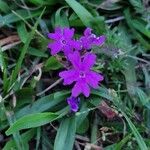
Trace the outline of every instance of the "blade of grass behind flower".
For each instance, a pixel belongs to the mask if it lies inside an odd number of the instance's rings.
[[[131,15],[129,9],[125,9],[125,11],[124,12],[126,21],[131,30],[137,39],[138,41],[139,39],[139,41],[142,45],[148,49],[150,48],[150,44],[141,36],[141,34],[136,31],[132,24],[132,18],[130,17]]]
[[[90,23],[93,18],[93,17],[90,12],[86,9],[79,3],[75,0],[65,0],[68,4],[75,12],[81,20],[85,26],[89,26],[92,24]]]
[[[72,150],[75,138],[76,125],[75,118],[76,117],[69,117],[71,118],[66,118],[62,120],[59,128],[57,132],[57,134],[55,140],[54,146],[54,150],[64,150],[69,149],[67,150]]]
[[[140,134],[135,126],[127,115],[122,111],[121,111],[123,116],[124,116],[126,120],[128,123],[128,124],[130,127],[134,135],[139,146],[141,150],[148,150],[148,148],[145,143],[144,140]]]
[[[15,81],[18,75],[21,68],[22,63],[26,53],[27,53],[28,48],[31,41],[35,33],[35,31],[38,25],[41,18],[45,11],[45,8],[44,8],[41,14],[35,24],[33,28],[32,29],[32,30],[28,36],[28,38],[25,44],[21,50],[21,53],[15,68],[12,73],[11,75],[10,82],[9,84],[11,85],[8,87],[12,87],[11,86]]]

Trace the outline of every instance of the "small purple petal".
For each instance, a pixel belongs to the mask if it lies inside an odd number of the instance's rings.
[[[71,111],[76,112],[78,111],[79,107],[79,105],[78,107],[80,99],[78,98],[73,97],[69,97],[68,99],[67,97],[67,102],[70,107]]]
[[[99,46],[103,44],[105,42],[106,38],[105,36],[96,37],[96,35],[92,33],[92,29],[90,28],[86,28],[84,32],[84,37],[83,35],[80,39],[81,44],[82,42],[82,47],[83,49],[87,49],[88,50],[92,48],[92,46],[96,45]]]
[[[75,50],[81,50],[82,49],[82,45],[81,41],[77,40],[72,40],[70,43]]]
[[[72,90],[72,96],[75,97],[76,97],[82,92],[80,83],[78,82],[77,81]]]
[[[70,54],[68,55],[68,59],[72,64],[75,69],[79,70],[81,63],[80,53],[77,51],[76,51],[72,54]]]
[[[87,50],[91,48],[91,41],[90,43],[89,38],[82,36],[80,39],[81,44],[83,49],[87,49]]]
[[[66,44],[66,45],[63,46],[64,51],[63,49],[63,51],[66,57],[68,57],[69,54],[73,53],[73,50],[71,46]]]
[[[73,37],[75,29],[74,28],[70,29],[68,28],[64,28],[64,37],[67,39],[71,39]]]
[[[72,96],[76,97],[81,93],[82,93],[87,97],[89,97],[90,93],[90,89],[87,83],[82,81],[77,81],[72,90]]]
[[[48,48],[51,49],[51,55],[55,55],[56,54],[60,51],[61,51],[62,47],[60,43],[58,42],[53,42],[55,43],[50,43],[48,44]]]
[[[100,80],[101,81],[105,78],[103,76],[93,71],[91,71],[87,74],[86,78],[86,81],[90,86],[94,88],[98,88],[98,84]]]
[[[60,27],[56,27],[55,29],[55,33],[63,34],[62,33],[62,28]]]
[[[85,97],[89,97],[90,93],[90,89],[87,83],[85,82],[81,82],[83,83],[80,83],[82,93],[83,93]]]
[[[91,34],[92,30],[92,29],[88,27],[88,28],[85,29],[84,34],[86,36],[90,36],[92,33]]]
[[[102,35],[103,36],[98,37],[93,41],[93,45],[101,46],[106,40],[106,36]]]
[[[91,66],[92,68],[96,61],[96,55],[91,53],[86,53],[84,57],[82,65],[83,69],[87,70],[85,71],[90,70]]]
[[[69,85],[73,83],[75,80],[76,82],[78,78],[78,74],[76,70],[72,69],[71,70],[65,71],[60,72],[59,75],[60,77],[64,79],[64,83],[62,84],[66,85]]]
[[[55,33],[48,33],[48,38],[55,40],[59,40],[62,36],[62,29],[60,27],[56,27],[55,29]]]
[[[56,40],[61,38],[61,35],[57,33],[48,33],[48,38],[51,39]]]

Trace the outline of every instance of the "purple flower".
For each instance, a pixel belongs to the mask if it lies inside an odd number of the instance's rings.
[[[68,99],[67,97],[67,102],[70,107],[71,111],[76,112],[77,112],[79,107],[78,106],[80,99],[81,98],[70,97]]]
[[[68,27],[64,28],[57,27],[56,29],[55,27],[55,33],[50,33],[49,32],[48,37],[53,40],[53,42],[48,44],[48,48],[52,49],[51,50],[51,55],[54,55],[61,51],[63,51],[66,56],[68,56],[68,54],[72,53],[74,48],[76,49],[80,49],[80,47],[81,47],[79,42],[74,40],[73,38],[74,34],[74,30],[75,31],[72,27],[72,29],[66,28]]]
[[[88,49],[86,50],[91,49],[92,46],[95,45],[99,46],[103,44],[105,42],[106,38],[104,35],[100,36],[101,37],[96,37],[96,35],[91,33],[92,29],[88,28],[86,28],[84,32],[84,36],[81,37],[80,40],[82,47],[82,49]]]
[[[72,64],[72,69],[71,69],[67,71],[63,71],[59,73],[59,76],[64,79],[64,85],[69,85],[73,83],[74,82],[76,82],[72,90],[72,95],[73,97],[77,97],[80,93],[82,93],[87,97],[89,97],[90,93],[90,86],[94,88],[98,88],[98,83],[103,80],[103,76],[99,74],[98,73],[91,70],[91,69],[95,63],[96,59],[96,55],[88,52],[85,54],[83,58],[82,59],[78,51],[73,52],[75,53],[69,55],[68,58]]]

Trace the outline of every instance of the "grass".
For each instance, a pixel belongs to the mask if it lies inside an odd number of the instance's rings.
[[[84,149],[125,150],[132,150],[136,149],[143,150],[150,150],[150,65],[150,18],[150,6],[148,1],[136,0],[129,0],[125,1],[121,0],[116,1],[102,0],[66,0],[62,1],[58,0],[16,0],[12,1],[4,0],[0,0],[0,149],[7,150],[15,149],[16,150],[26,150],[30,149],[41,150],[80,150]],[[59,54],[55,57],[50,55],[47,45],[50,41],[47,37],[47,32],[53,32],[56,26],[67,27],[72,27],[76,29],[76,37],[80,36],[86,27],[91,27],[96,35],[106,35],[107,39],[104,45],[100,47],[93,47],[92,51],[97,54],[97,62],[93,69],[103,74],[105,78],[98,90],[92,90],[91,96],[87,98],[80,96],[81,99],[78,113],[70,113],[69,107],[66,102],[66,98],[70,96],[71,88],[62,85],[62,81],[58,75],[60,71],[64,69],[64,61]]]

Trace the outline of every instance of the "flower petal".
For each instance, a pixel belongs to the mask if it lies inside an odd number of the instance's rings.
[[[72,91],[72,95],[73,97],[77,97],[81,92],[81,87],[79,83],[80,82],[76,82],[76,83],[73,88]]]
[[[48,33],[48,38],[51,39],[55,40],[59,40],[61,36],[60,34],[52,33]]]
[[[69,85],[73,83],[75,81],[77,81],[78,77],[77,71],[73,69],[67,71],[63,71],[58,74],[60,75],[59,76],[64,79],[64,83],[62,84],[66,85]]]
[[[81,50],[82,49],[82,45],[81,41],[77,40],[72,40],[71,42],[70,40],[70,45],[76,50]]]
[[[91,42],[88,37],[83,36],[80,38],[81,46],[82,44],[82,49],[86,49],[87,50],[91,48]]]
[[[84,34],[86,36],[90,36],[92,31],[92,29],[88,27],[88,28],[85,29]]]
[[[69,54],[73,53],[73,50],[71,46],[69,45],[64,45],[63,47],[63,51],[66,57],[68,57]]]
[[[66,39],[71,39],[74,35],[74,33],[75,29],[73,27],[72,29],[68,28],[64,28],[64,34],[63,34]]]
[[[95,64],[96,60],[96,55],[91,53],[86,53],[83,60],[82,64],[82,68],[86,71],[90,70],[91,66],[92,68],[94,64]]]
[[[48,33],[48,38],[55,40],[60,40],[60,39],[62,36],[62,29],[60,27],[56,27],[58,28],[55,28],[55,33]]]
[[[99,46],[103,44],[106,40],[106,36],[102,35],[102,36],[95,38],[95,39],[92,44],[95,45]]]
[[[60,50],[61,52],[62,46],[60,42],[53,42],[55,43],[50,43],[48,44],[48,48],[52,49],[51,50],[51,55],[53,55],[57,54]]]
[[[91,72],[87,73],[86,77],[86,81],[90,86],[94,88],[98,88],[98,84],[100,80],[101,82],[104,78],[102,75],[97,73],[98,72],[90,71]]]
[[[89,97],[90,93],[90,89],[87,83],[85,82],[84,82],[80,85],[81,87],[81,89],[82,93],[86,96],[84,97]]]
[[[78,51],[74,51],[76,52],[73,52],[73,54],[69,54],[68,57],[68,59],[72,64],[75,69],[78,70],[80,69],[81,63],[80,53]]]
[[[71,111],[76,112],[78,111],[79,105],[78,107],[80,99],[81,98],[70,97],[68,99],[67,97],[67,102],[70,107]]]
[[[60,27],[56,27],[55,29],[55,33],[63,34],[62,33],[62,28]]]
[[[72,90],[72,96],[76,97],[81,93],[82,93],[87,97],[89,97],[90,93],[90,89],[87,83],[82,81],[77,81]]]

